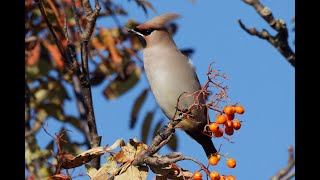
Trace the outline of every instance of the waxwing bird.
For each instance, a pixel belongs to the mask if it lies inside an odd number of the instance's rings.
[[[137,35],[143,46],[143,58],[145,71],[153,94],[160,108],[167,118],[172,119],[175,115],[174,119],[180,119],[179,113],[175,114],[178,97],[185,92],[192,93],[201,89],[200,83],[191,61],[177,49],[176,45],[168,31],[166,25],[175,19],[180,15],[173,13],[166,14],[160,15],[144,23],[139,25],[127,31]],[[191,110],[192,118],[184,119],[176,126],[183,130],[200,144],[201,144],[207,156],[209,156],[216,153],[217,151],[212,142],[211,138],[202,133],[207,122],[207,115],[206,108],[199,108]],[[188,109],[194,102],[193,96],[190,96],[179,101],[179,104],[182,109]],[[205,101],[201,95],[198,102],[205,103]]]

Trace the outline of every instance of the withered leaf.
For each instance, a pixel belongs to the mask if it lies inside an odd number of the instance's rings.
[[[142,92],[135,101],[135,102],[132,109],[131,114],[130,126],[131,130],[135,126],[138,114],[147,96],[148,90],[147,88],[142,91]]]
[[[147,178],[148,174],[148,167],[146,166],[142,166],[137,168],[137,167],[130,165],[126,170],[126,171],[119,175],[115,176],[115,179],[113,180],[145,180]]]
[[[157,166],[149,166],[152,171],[158,176],[160,180],[163,179],[160,177],[163,177],[174,180],[180,180],[191,179],[193,175],[190,171],[182,169],[182,168],[175,164],[172,164],[165,167]]]
[[[82,165],[86,163],[91,161],[92,159],[97,158],[101,156],[105,153],[104,148],[105,147],[96,147],[91,149],[90,149],[78,155],[72,159],[68,160],[65,160],[61,165],[62,168],[67,169],[74,168]]]

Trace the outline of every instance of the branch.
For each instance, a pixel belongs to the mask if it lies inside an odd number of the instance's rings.
[[[88,43],[94,29],[96,20],[98,16],[99,12],[101,8],[97,0],[95,0],[95,6],[94,11],[91,7],[89,0],[82,0],[82,4],[86,15],[87,23],[84,31],[81,30],[79,18],[77,18],[77,11],[75,5],[75,0],[72,0],[72,7],[78,29],[78,33],[80,42],[81,49],[82,71],[83,75],[80,79],[85,105],[84,103],[87,114],[87,121],[89,129],[91,142],[91,148],[100,146],[101,140],[101,136],[98,135],[96,124],[93,107],[90,80],[89,74],[88,55]],[[92,161],[92,166],[99,170],[100,162],[100,158],[97,158]]]
[[[287,167],[284,168],[279,170],[277,175],[276,175],[272,177],[271,176],[271,180],[288,180],[294,177],[295,175],[295,170],[293,170],[291,169],[295,166],[295,162],[293,150],[292,144],[289,148],[289,154],[288,163]]]
[[[271,27],[278,32],[276,36],[271,36],[269,32],[264,29],[260,32],[255,29],[254,27],[249,29],[240,21],[242,20],[238,20],[239,23],[241,28],[251,35],[256,36],[262,39],[266,40],[278,50],[287,60],[294,68],[295,66],[295,54],[290,47],[288,43],[288,30],[284,21],[280,19],[275,19],[270,9],[261,4],[259,0],[242,0],[246,3],[253,7],[257,12],[270,26]]]

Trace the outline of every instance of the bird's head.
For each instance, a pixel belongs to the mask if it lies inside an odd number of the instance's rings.
[[[138,36],[144,48],[149,47],[156,44],[164,43],[173,42],[171,37],[167,30],[166,25],[168,24],[178,17],[179,17],[179,15],[175,13],[167,13],[169,14],[164,14],[157,16],[150,20],[144,23],[139,25],[132,29],[129,29],[128,32],[132,33]]]

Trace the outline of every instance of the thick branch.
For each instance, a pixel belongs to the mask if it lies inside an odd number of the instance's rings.
[[[278,32],[276,36],[272,36],[265,30],[261,30],[263,31],[259,32],[254,28],[249,28],[251,29],[246,28],[244,24],[239,20],[240,27],[244,30],[251,35],[257,36],[268,41],[271,44],[282,54],[293,67],[295,67],[295,54],[290,47],[288,43],[288,30],[284,21],[280,19],[275,19],[270,10],[262,4],[261,4],[259,0],[242,0],[246,3],[252,6],[257,12],[270,26],[271,27]]]

